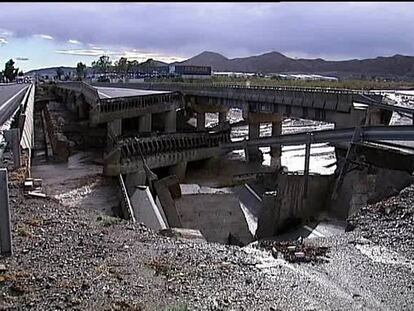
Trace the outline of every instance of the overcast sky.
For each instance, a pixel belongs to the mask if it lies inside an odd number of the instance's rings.
[[[60,65],[75,66],[79,60],[89,64],[104,53],[116,59],[122,56],[143,61],[149,57],[169,62],[189,58],[205,50],[214,51],[230,58],[256,55],[271,51],[277,51],[291,57],[319,58],[334,60],[388,56],[396,54],[414,55],[414,3],[369,2],[365,3],[322,3],[287,2],[283,3],[0,3],[0,67],[12,57],[23,70]]]

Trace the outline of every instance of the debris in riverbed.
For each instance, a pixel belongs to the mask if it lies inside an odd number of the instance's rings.
[[[258,243],[258,247],[266,249],[272,252],[273,257],[278,258],[280,252],[283,257],[286,260],[293,263],[300,262],[325,262],[328,261],[322,257],[326,257],[326,254],[329,249],[328,247],[323,247],[311,245],[306,245],[302,243],[297,242],[283,241],[280,242],[271,240],[263,240]]]

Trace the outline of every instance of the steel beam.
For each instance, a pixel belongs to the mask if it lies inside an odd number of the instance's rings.
[[[414,128],[413,124],[408,126],[377,126],[361,127],[361,140],[366,141],[376,141],[380,140],[397,141],[414,141]],[[270,137],[221,144],[220,147],[227,150],[234,150],[243,149],[246,145],[250,147],[264,147],[276,145],[293,145],[306,144],[308,138],[306,133],[298,133],[294,134],[288,134]],[[345,129],[326,130],[313,132],[313,143],[323,143],[327,142],[331,143],[351,141],[355,130],[355,128],[343,128]]]

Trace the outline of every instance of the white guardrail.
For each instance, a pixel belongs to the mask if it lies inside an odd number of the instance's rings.
[[[35,86],[32,84],[27,91],[23,100],[21,104],[24,111],[22,109],[21,115],[24,121],[23,129],[22,129],[20,145],[23,149],[27,149],[31,150],[34,145],[34,104],[35,90]]]

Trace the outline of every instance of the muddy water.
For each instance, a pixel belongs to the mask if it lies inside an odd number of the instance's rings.
[[[68,163],[50,163],[43,165],[37,165],[32,167],[32,176],[35,178],[41,178],[43,183],[43,192],[52,197],[59,200],[62,205],[70,207],[82,206],[88,208],[96,209],[108,215],[113,215],[113,210],[118,204],[119,200],[117,196],[117,184],[110,179],[102,176],[102,166],[94,165],[94,159],[98,156],[92,153],[80,152],[69,158]]]

